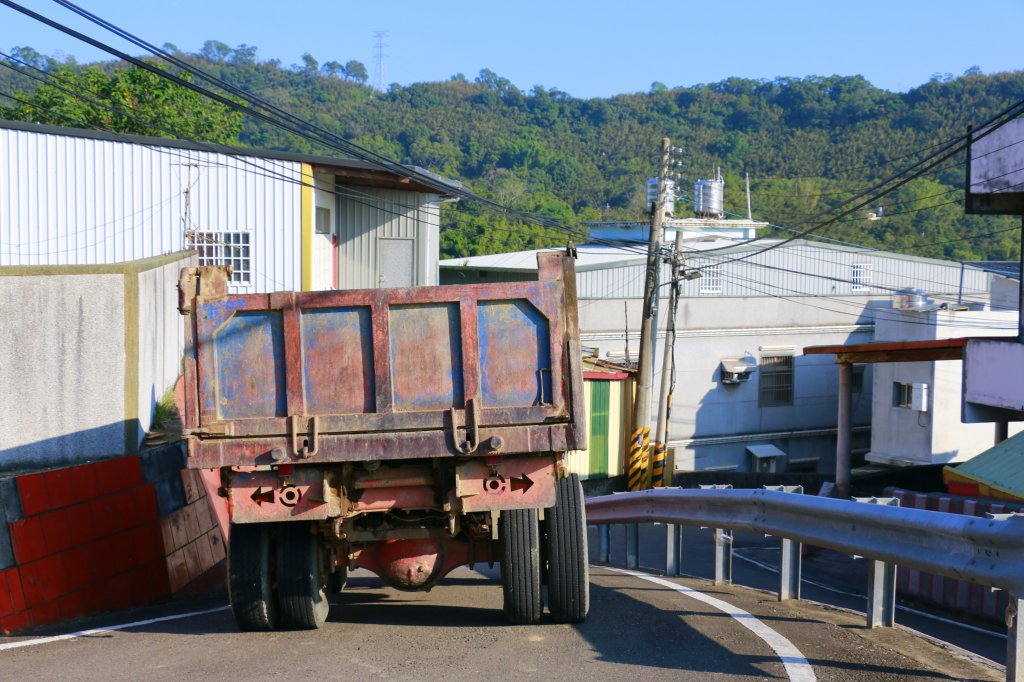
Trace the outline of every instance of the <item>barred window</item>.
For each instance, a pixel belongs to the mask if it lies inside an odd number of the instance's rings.
[[[246,232],[196,232],[194,238],[194,247],[198,253],[199,266],[231,266],[232,271],[230,282],[240,284],[247,284],[251,282],[251,269],[250,235]]]
[[[913,389],[912,384],[899,382],[893,382],[893,401],[892,403],[894,407],[911,408],[913,399]]]
[[[866,291],[870,289],[871,271],[871,264],[867,263],[851,264],[851,291]]]
[[[792,405],[794,400],[794,359],[792,355],[761,355],[759,369],[759,407],[785,406]]]
[[[722,293],[722,288],[721,265],[710,265],[701,269],[701,277],[699,280],[699,294],[718,294]]]

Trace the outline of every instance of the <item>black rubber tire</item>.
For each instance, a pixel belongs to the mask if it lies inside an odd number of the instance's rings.
[[[504,612],[510,623],[521,625],[538,623],[542,617],[543,607],[541,587],[540,536],[537,510],[533,509],[502,510],[499,522],[499,533],[502,539],[501,576],[502,580]]]
[[[580,623],[586,619],[589,609],[589,567],[584,500],[582,486],[576,473],[557,481],[556,506],[546,510],[548,578],[548,606],[552,619],[559,623]]]
[[[277,525],[277,600],[280,626],[291,629],[318,629],[326,620],[329,610],[326,586],[327,573],[324,569],[323,550],[318,537],[312,533],[310,524],[302,522],[282,522]]]
[[[348,567],[336,567],[331,571],[328,583],[328,589],[330,593],[337,594],[343,591],[347,583],[348,571]]]
[[[272,545],[269,524],[232,524],[230,531],[228,554],[228,586],[231,608],[239,628],[244,631],[266,631],[275,628],[277,615],[273,587]]]

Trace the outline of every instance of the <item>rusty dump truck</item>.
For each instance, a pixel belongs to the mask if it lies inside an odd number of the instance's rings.
[[[537,281],[396,289],[228,294],[228,270],[204,267],[183,269],[179,283],[179,309],[186,317],[184,425],[189,468],[219,470],[231,520],[228,551],[229,595],[234,616],[241,630],[310,629],[323,625],[328,613],[327,594],[343,588],[349,569],[366,568],[401,590],[428,590],[456,566],[499,563],[506,616],[513,624],[537,623],[543,615],[545,583],[550,617],[557,622],[584,621],[589,603],[587,550],[582,488],[577,476],[566,473],[564,452],[587,447],[573,260],[559,253],[541,253]]]

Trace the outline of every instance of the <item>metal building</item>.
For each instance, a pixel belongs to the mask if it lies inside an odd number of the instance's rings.
[[[122,263],[187,249],[196,250],[201,264],[232,264],[233,293],[436,284],[440,193],[435,189],[362,161],[4,121],[0,121],[0,266]],[[442,187],[456,184],[437,178]]]

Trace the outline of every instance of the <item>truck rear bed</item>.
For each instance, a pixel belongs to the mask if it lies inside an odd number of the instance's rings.
[[[187,335],[185,423],[190,467],[200,468],[447,457],[566,451],[585,447],[573,262],[556,254],[540,254],[538,282],[418,288],[228,295],[224,272],[211,269],[184,270],[180,284],[182,313],[190,313]]]

